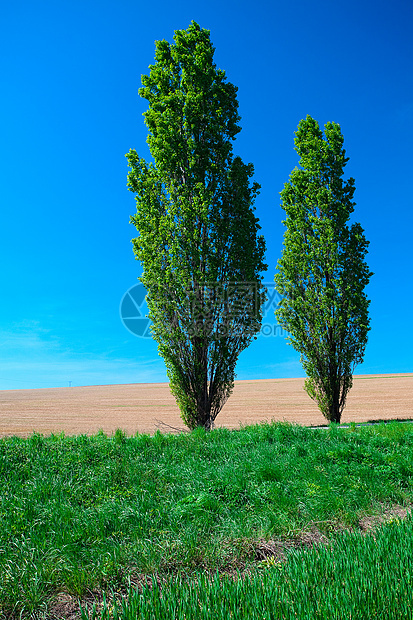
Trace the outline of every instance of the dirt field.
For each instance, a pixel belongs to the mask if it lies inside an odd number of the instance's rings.
[[[63,431],[67,434],[94,434],[100,429],[109,434],[120,428],[131,434],[138,432],[153,433],[159,428],[163,432],[169,432],[185,428],[179,415],[179,411],[166,383],[158,383],[23,390],[0,391],[0,437],[10,435],[26,436],[35,431],[46,435]],[[324,424],[325,420],[303,389],[304,379],[271,379],[265,380],[237,381],[232,395],[217,418],[216,425],[233,428],[266,420],[286,420],[305,425]],[[394,375],[360,375],[355,377],[342,418],[342,423],[361,422],[376,419],[413,418],[413,373]]]

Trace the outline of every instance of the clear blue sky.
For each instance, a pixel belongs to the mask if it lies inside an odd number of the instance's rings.
[[[346,171],[357,181],[355,219],[361,223],[370,242],[369,266],[375,274],[368,288],[371,305],[372,326],[364,362],[355,373],[413,372],[412,302],[413,40],[413,5],[410,1],[351,0],[344,2],[292,0],[244,2],[239,0],[177,1],[77,0],[22,2],[3,5],[0,32],[2,71],[0,107],[2,122],[0,259],[0,389],[117,383],[167,381],[164,364],[153,341],[132,336],[120,322],[119,305],[124,293],[135,284],[141,268],[134,258],[130,241],[136,232],[128,218],[135,210],[134,197],[126,188],[127,163],[124,155],[131,147],[148,158],[143,118],[146,102],[139,98],[140,77],[154,60],[154,39],[172,40],[174,30],[187,28],[192,19],[211,31],[216,63],[238,88],[242,130],[233,151],[255,166],[255,179],[263,186],[255,207],[268,245],[266,280],[271,283],[282,248],[283,230],[279,193],[298,160],[292,144],[298,122],[309,113],[322,125],[331,120],[341,125],[350,162]],[[303,376],[299,357],[280,335],[260,337],[238,359],[238,379]],[[265,321],[274,322],[270,312]]]

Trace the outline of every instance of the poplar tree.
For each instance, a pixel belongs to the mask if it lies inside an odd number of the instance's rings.
[[[330,122],[325,125],[323,134],[316,120],[308,116],[300,121],[295,137],[295,148],[300,158],[299,167],[294,169],[281,194],[282,206],[286,213],[283,255],[278,262],[275,280],[276,288],[283,298],[276,312],[279,323],[290,333],[289,341],[299,353],[307,377],[305,388],[310,397],[316,401],[321,411],[329,421],[339,423],[351,385],[354,367],[363,360],[369,327],[368,309],[369,303],[364,290],[372,274],[365,261],[368,245],[360,223],[348,223],[354,208],[355,182],[353,178],[343,179],[345,165],[348,161],[343,146],[344,141],[339,124]]]
[[[213,61],[214,52],[209,31],[192,22],[188,29],[175,31],[173,45],[164,40],[156,42],[155,62],[143,77],[139,95],[150,103],[144,115],[149,132],[147,141],[153,161],[148,163],[132,149],[127,155],[129,165],[128,188],[136,194],[136,214],[130,218],[139,233],[133,241],[135,255],[144,268],[140,281],[146,286],[151,330],[166,365],[171,390],[179,406],[183,420],[190,429],[200,426],[209,429],[233,389],[236,363],[240,352],[247,347],[260,329],[265,295],[261,273],[265,269],[264,258],[265,244],[252,206],[260,188],[256,182],[250,182],[254,168],[233,155],[232,142],[240,130],[236,89]]]

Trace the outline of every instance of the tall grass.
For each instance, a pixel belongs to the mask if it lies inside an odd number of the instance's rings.
[[[104,435],[67,437],[58,434],[46,437],[36,434],[27,439],[13,437],[0,440],[0,612],[20,614],[25,617],[47,610],[57,593],[63,591],[81,597],[90,589],[108,590],[124,588],[140,574],[187,575],[201,571],[212,573],[254,568],[260,558],[257,550],[262,541],[293,539],[314,525],[331,538],[337,528],[355,526],[362,514],[379,511],[384,503],[411,504],[413,497],[413,431],[410,425],[393,423],[359,428],[310,429],[286,424],[264,424],[233,431],[218,429],[208,434],[199,430],[186,434],[126,437],[120,430],[112,438]]]
[[[271,566],[265,570],[253,570],[249,576],[235,580],[227,576],[210,579],[203,575],[184,581],[175,577],[161,589],[155,579],[151,587],[146,586],[140,591],[131,589],[128,596],[121,603],[115,598],[105,602],[102,610],[98,613],[95,608],[82,610],[82,620],[150,620],[223,620],[245,618],[249,620],[369,620],[373,619],[410,620],[413,616],[413,522],[410,517],[406,523],[394,523],[384,526],[373,536],[343,533],[330,547],[292,553],[287,563]]]

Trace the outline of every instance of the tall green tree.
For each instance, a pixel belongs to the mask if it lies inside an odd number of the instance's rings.
[[[144,115],[149,132],[148,142],[153,161],[148,163],[132,149],[127,155],[129,164],[128,187],[136,196],[137,212],[131,219],[139,234],[133,241],[135,254],[144,267],[140,281],[146,286],[152,334],[165,361],[172,391],[180,408],[182,418],[190,429],[200,426],[210,429],[233,388],[236,362],[241,351],[247,347],[260,329],[265,292],[260,274],[267,267],[264,263],[265,244],[252,206],[260,186],[256,182],[250,183],[254,167],[234,156],[232,142],[240,130],[236,87],[227,81],[224,71],[217,68],[213,60],[214,50],[208,32],[193,21],[188,29],[175,31],[173,45],[164,40],[156,42],[155,63],[149,67],[149,74],[142,76],[141,96],[150,103]]]
[[[299,123],[295,138],[295,148],[300,158],[299,167],[294,169],[281,194],[282,206],[286,213],[283,255],[278,262],[275,280],[276,288],[283,298],[275,312],[279,322],[290,334],[289,341],[301,355],[301,360],[307,376],[305,387],[310,397],[315,400],[325,417],[330,421],[339,423],[348,393],[352,385],[352,377],[355,366],[363,360],[369,327],[368,307],[369,303],[364,290],[372,274],[365,261],[368,245],[362,228],[359,223],[348,224],[354,208],[355,182],[353,178],[343,181],[344,167],[348,161],[343,146],[344,139],[338,124],[330,122],[325,125],[323,134],[316,120],[308,116]]]

